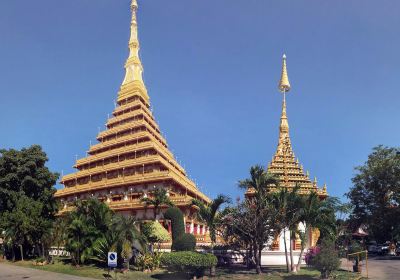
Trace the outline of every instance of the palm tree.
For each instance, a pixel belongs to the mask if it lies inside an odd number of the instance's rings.
[[[209,229],[211,241],[211,250],[213,251],[216,240],[216,232],[217,228],[220,223],[220,216],[218,212],[223,203],[230,203],[230,198],[224,195],[220,194],[210,204],[206,204],[202,201],[197,199],[192,199],[192,204],[198,207],[200,209],[197,213],[198,218],[205,223]],[[212,266],[210,272],[211,276],[215,276],[215,266]]]
[[[276,230],[280,232],[283,231],[285,253],[287,272],[292,271],[294,263],[293,260],[293,255],[292,240],[295,239],[295,234],[299,221],[300,200],[300,196],[298,193],[299,188],[297,185],[294,189],[290,189],[286,187],[282,187],[279,191],[273,194],[272,202],[279,215],[277,221],[281,221],[276,224]],[[287,244],[286,238],[286,234],[289,229],[290,248],[291,266],[289,260]]]
[[[246,190],[250,188],[254,190],[254,199],[258,202],[264,201],[270,191],[269,187],[275,187],[279,186],[279,179],[276,175],[269,173],[265,170],[259,165],[255,165],[250,168],[250,178],[243,180],[239,181],[239,187]]]
[[[144,204],[145,202],[146,207],[151,206],[155,207],[154,208],[154,220],[157,220],[157,214],[159,213],[160,207],[164,205],[173,207],[174,205],[167,194],[167,190],[164,188],[158,188],[154,190],[153,195],[151,198],[147,197],[143,197],[141,200]]]
[[[195,199],[192,200],[192,204],[198,207],[200,209],[197,213],[198,218],[205,223],[209,229],[212,246],[213,247],[216,242],[216,231],[218,224],[219,226],[220,218],[218,212],[223,203],[230,203],[230,198],[224,195],[220,194],[210,204],[206,204],[202,201]]]
[[[121,248],[121,255],[126,261],[126,266],[129,271],[129,262],[132,257],[132,247],[137,246],[141,251],[144,247],[145,243],[137,227],[137,222],[133,216],[125,216],[121,214],[117,214],[113,222],[113,227],[118,234],[118,248]]]
[[[77,216],[72,218],[70,224],[67,229],[66,238],[66,249],[71,252],[72,259],[75,264],[79,266],[82,260],[82,253],[85,248],[86,242],[86,238],[88,230],[85,222],[81,216]]]
[[[76,209],[68,215],[68,221],[69,225],[66,230],[66,248],[72,253],[72,257],[76,264],[79,264],[93,257],[93,246],[97,240],[104,238],[110,228],[113,215],[113,211],[109,209],[107,205],[95,199],[90,199],[86,201],[79,200],[75,203]]]
[[[299,188],[297,185],[292,191],[289,191],[288,204],[287,214],[286,218],[287,226],[289,230],[290,244],[290,259],[291,265],[290,267],[292,272],[296,272],[296,267],[294,262],[293,253],[296,238],[296,234],[298,231],[298,227],[301,220],[302,198],[298,192]]]
[[[56,218],[51,229],[51,241],[52,245],[55,245],[57,249],[57,254],[59,254],[60,247],[65,243],[66,236],[67,220],[65,216],[61,216]]]
[[[335,235],[336,229],[334,211],[331,207],[330,202],[327,200],[322,201],[316,192],[313,192],[308,195],[302,197],[302,206],[300,210],[300,220],[305,227],[304,232],[298,232],[301,240],[301,251],[299,257],[298,263],[296,267],[298,272],[300,268],[302,255],[303,255],[306,244],[306,240],[310,233],[313,228],[318,229],[325,235]]]
[[[239,187],[246,190],[250,189],[254,192],[253,196],[249,199],[255,208],[255,219],[258,220],[257,225],[257,229],[253,238],[253,248],[256,265],[257,274],[261,274],[261,252],[265,244],[269,237],[269,232],[265,232],[265,222],[267,221],[262,221],[260,218],[261,213],[269,207],[268,202],[270,195],[270,186],[275,187],[279,186],[279,178],[275,175],[269,173],[265,170],[259,164],[250,168],[250,178],[243,180],[239,181]],[[268,227],[272,227],[269,224]]]

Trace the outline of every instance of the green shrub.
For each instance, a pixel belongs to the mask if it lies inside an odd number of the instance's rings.
[[[154,252],[153,254],[149,253],[144,254],[136,258],[136,260],[135,264],[137,269],[141,271],[145,271],[147,270],[152,271],[158,269],[160,266],[162,257],[164,253],[160,252]]]
[[[175,241],[173,244],[172,250],[179,251],[194,251],[196,246],[196,239],[194,235],[192,234],[185,233],[176,240]]]
[[[172,245],[171,249],[174,251],[194,251],[196,245],[196,241],[195,236],[191,234],[185,233],[185,229],[184,225],[183,214],[180,209],[176,207],[172,207],[167,210],[164,215],[164,218],[171,220],[172,232]]]
[[[170,220],[171,220],[172,234],[173,243],[175,242],[174,241],[185,233],[185,229],[184,225],[183,214],[181,210],[179,208],[175,207],[170,207],[164,214],[164,218]]]
[[[153,243],[166,242],[171,240],[171,237],[166,229],[157,221],[151,221],[143,224],[141,230],[142,233],[150,243]]]
[[[187,252],[178,252],[166,253],[162,255],[161,260],[161,264],[167,268],[172,271],[177,271],[190,272],[194,274],[199,277],[204,275],[204,271],[209,268],[217,264],[217,258],[212,254],[204,254],[195,252],[191,252],[185,251]]]
[[[335,246],[333,241],[328,239],[325,239],[321,241],[320,252],[314,257],[312,261],[312,266],[313,264],[315,268],[321,272],[321,276],[323,279],[327,279],[331,273],[339,268],[340,264],[340,260],[338,256],[338,252],[335,250]]]

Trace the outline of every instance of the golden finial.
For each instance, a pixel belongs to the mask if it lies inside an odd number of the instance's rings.
[[[284,53],[283,57],[282,68],[281,79],[280,79],[278,87],[279,89],[282,93],[286,93],[290,91],[291,87],[289,81],[287,71],[286,60],[286,56]]]
[[[143,71],[143,67],[141,61],[139,57],[139,52],[140,46],[138,36],[137,13],[138,7],[137,0],[132,0],[131,5],[132,14],[131,25],[131,32],[129,42],[129,56],[127,60],[125,65],[126,71],[125,77],[122,85],[135,81],[137,81],[143,84],[143,77],[142,79]],[[147,100],[147,95],[146,97]]]
[[[317,177],[314,177],[314,184],[317,184]]]
[[[131,8],[133,9],[136,8],[137,10],[138,7],[137,0],[132,0],[131,4]]]
[[[325,182],[323,186],[323,191],[326,192],[327,191],[327,187]]]

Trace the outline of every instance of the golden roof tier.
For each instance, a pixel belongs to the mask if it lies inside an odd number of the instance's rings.
[[[310,180],[309,173],[304,173],[303,167],[296,158],[292,148],[289,132],[289,127],[287,115],[286,98],[286,94],[291,88],[288,77],[286,61],[286,56],[283,55],[281,78],[277,88],[283,93],[282,111],[281,114],[279,130],[279,137],[277,149],[267,169],[270,173],[278,175],[281,182],[281,187],[293,188],[299,185],[300,189],[300,193],[309,193],[310,191],[314,191],[318,193],[320,197],[326,197],[327,195],[326,185],[318,189],[316,177],[313,181]],[[251,195],[254,190],[249,189],[245,195]]]
[[[151,195],[155,188],[167,188],[171,200],[179,202],[180,207],[185,205],[191,208],[191,198],[197,198],[208,203],[210,199],[198,189],[193,181],[189,179],[185,171],[176,160],[168,148],[167,142],[161,134],[159,127],[150,109],[150,100],[142,77],[143,67],[139,55],[140,46],[138,36],[137,12],[138,6],[136,0],[133,0],[131,5],[132,15],[129,45],[129,55],[125,65],[126,73],[119,92],[116,106],[111,117],[107,121],[105,130],[100,132],[97,136],[98,144],[91,145],[86,157],[77,160],[74,166],[77,170],[76,172],[62,177],[61,182],[65,187],[56,192],[55,196],[64,202],[64,209],[68,209],[75,199],[84,199],[94,196],[109,203],[110,207],[120,211],[124,210],[131,211],[146,207],[139,202],[141,197]]]

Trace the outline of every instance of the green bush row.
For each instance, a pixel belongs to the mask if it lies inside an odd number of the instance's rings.
[[[209,268],[217,264],[217,258],[212,254],[206,254],[195,252],[183,251],[181,252],[176,252],[166,253],[162,255],[161,260],[161,264],[167,267],[171,270],[182,271],[188,271],[186,270],[196,271],[196,270]]]

